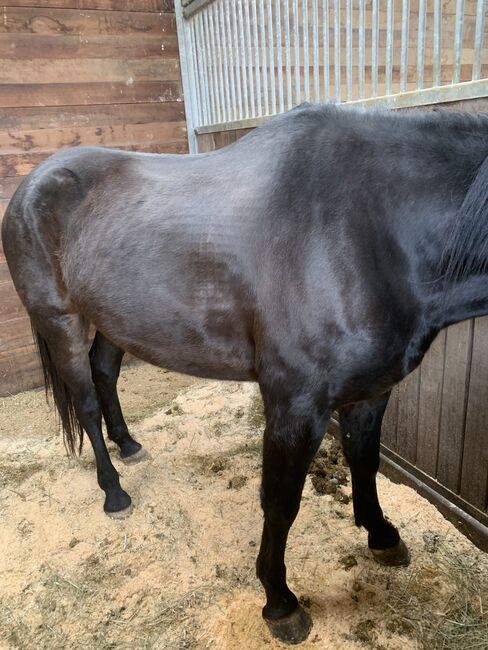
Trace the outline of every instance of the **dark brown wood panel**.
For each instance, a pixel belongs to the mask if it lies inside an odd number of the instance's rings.
[[[126,103],[171,102],[177,101],[183,96],[180,79],[171,81],[145,81],[135,80],[129,84],[125,81],[104,81],[80,83],[11,83],[0,84],[0,106],[7,108],[40,106],[45,107],[83,105],[106,105]]]
[[[176,21],[173,13],[152,12],[130,11],[105,11],[101,10],[88,13],[77,9],[61,8],[42,8],[35,10],[32,6],[26,7],[15,7],[9,6],[4,9],[3,18],[0,24],[0,34],[31,34],[54,35],[64,34],[100,35],[142,35],[155,34],[167,36],[176,36]]]
[[[486,404],[488,393],[488,317],[475,320],[473,336],[471,364],[469,379],[465,429],[462,460],[462,468],[460,494],[462,498],[481,510],[485,510],[486,506],[488,479],[488,411]]]
[[[416,465],[423,471],[435,477],[436,471],[438,450],[443,378],[444,371],[446,332],[442,331],[436,338],[422,363],[418,410],[418,430],[416,456]]]
[[[170,12],[174,11],[174,0],[9,0],[8,5],[10,7],[49,8],[74,9],[87,10],[110,10],[140,12]]]
[[[421,376],[421,369],[417,368],[399,385],[398,402],[398,416],[395,451],[410,462],[414,463],[416,459],[417,440],[418,432],[418,408],[419,388]]]
[[[446,332],[445,364],[442,389],[442,406],[440,422],[437,471],[435,475],[439,482],[455,493],[459,493],[466,405],[467,395],[467,382],[469,375],[472,345],[472,322],[464,322],[448,328]]]
[[[0,220],[19,183],[41,162],[62,147],[84,145],[115,147],[125,150],[158,153],[183,153],[187,151],[186,126],[179,66],[175,20],[172,3],[165,0],[140,0],[136,3],[125,0],[30,0],[11,2],[4,7],[0,29]],[[40,384],[41,376],[33,345],[29,320],[14,290],[3,253],[0,246],[0,394],[12,393]]]

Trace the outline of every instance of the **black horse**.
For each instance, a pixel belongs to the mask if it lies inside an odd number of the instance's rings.
[[[262,504],[265,524],[256,568],[268,596],[263,614],[275,636],[296,644],[307,636],[312,622],[286,584],[284,556],[288,532],[297,514],[307,469],[320,444],[333,409],[339,410],[346,457],[351,467],[355,521],[367,529],[369,546],[378,561],[392,565],[409,563],[408,552],[395,527],[384,518],[375,489],[381,423],[391,387],[415,368],[441,327],[488,312],[488,118],[445,112],[424,113],[360,112],[332,106],[303,106],[279,117],[224,150],[197,156],[150,155],[81,147],[61,151],[40,165],[21,185],[8,207],[2,229],[3,245],[15,286],[32,320],[48,386],[52,388],[69,450],[74,451],[85,430],[93,446],[107,514],[125,515],[131,503],[112,464],[102,436],[101,417],[105,419],[109,438],[119,445],[122,459],[141,457],[142,447],[130,436],[117,399],[116,383],[124,351],[158,366],[203,377],[258,381],[264,401],[266,420],[263,448]],[[92,344],[89,338],[90,323],[98,330]]]

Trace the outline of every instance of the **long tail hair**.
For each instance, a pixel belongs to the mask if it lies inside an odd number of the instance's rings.
[[[75,410],[73,396],[68,386],[60,376],[54,363],[47,343],[32,323],[32,330],[34,339],[41,362],[43,372],[46,395],[47,399],[51,393],[58,413],[63,432],[64,443],[68,453],[72,454],[81,453],[83,442],[83,429],[80,423]]]

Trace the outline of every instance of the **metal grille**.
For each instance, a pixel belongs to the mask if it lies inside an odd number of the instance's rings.
[[[415,105],[488,95],[488,54],[485,49],[485,0],[194,0],[183,7],[180,0],[176,0],[182,71],[191,147],[193,134],[257,125],[270,116],[289,109],[304,101],[328,101],[367,104],[380,104],[391,107]]]

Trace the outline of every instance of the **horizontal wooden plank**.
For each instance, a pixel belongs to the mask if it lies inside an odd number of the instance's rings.
[[[10,319],[0,320],[1,337],[0,340],[0,357],[5,358],[9,351],[28,345],[32,342],[31,326],[30,319],[24,312],[23,314]]]
[[[136,34],[163,34],[167,36],[176,34],[176,21],[173,13],[159,13],[135,11],[97,11],[88,13],[77,9],[55,8],[44,8],[37,10],[30,7],[14,7],[6,5],[3,11],[3,19],[0,23],[0,33],[9,33],[50,34],[54,35],[67,34],[81,34],[85,36],[97,34],[115,35]]]
[[[35,58],[50,59],[66,59],[71,58],[94,59],[122,59],[126,57],[130,59],[161,57],[163,52],[169,56],[178,57],[178,45],[176,35],[152,34],[130,34],[123,37],[110,35],[96,35],[62,34],[58,35],[18,34],[0,33],[0,59],[7,60],[31,60]]]
[[[19,318],[25,315],[25,310],[12,284],[9,286],[6,282],[2,285],[0,285],[0,349],[2,349],[3,335],[2,324],[4,321]]]
[[[107,10],[153,12],[170,12],[174,11],[174,0],[137,0],[137,3],[132,0],[8,0],[8,6],[13,7],[54,8],[78,9],[89,10]]]
[[[132,83],[120,82],[108,82],[102,81],[90,83],[24,83],[0,84],[0,106],[8,108],[13,107],[86,105],[109,105],[115,103],[126,103],[153,102],[158,103],[181,100],[183,95],[180,79],[173,81],[142,81],[136,80]]]
[[[0,176],[0,221],[7,203],[13,195],[18,186],[22,180],[22,177],[7,177],[1,178]]]
[[[95,127],[128,124],[183,122],[185,118],[183,102],[166,102],[161,105],[154,103],[119,104],[87,106],[51,107],[23,107],[13,111],[8,108],[0,108],[0,128],[9,132],[14,140],[17,136],[17,132],[26,132],[31,129],[37,131],[45,129],[55,129],[90,125]]]
[[[17,393],[17,392],[40,386],[43,382],[42,373],[38,357],[33,344],[23,347],[4,357],[0,356],[0,396],[4,396]]]
[[[142,143],[149,143],[154,140],[160,142],[166,138],[170,139],[185,138],[186,134],[186,125],[184,121],[175,121],[173,122],[150,122],[143,124],[120,124],[97,126],[83,126],[14,132],[0,132],[0,155],[5,156],[17,153],[28,152],[36,153],[49,152],[66,146],[85,145],[120,147]]]
[[[24,176],[28,174],[39,164],[55,152],[57,148],[50,151],[6,154],[2,154],[0,148],[0,176],[7,177],[11,177]],[[176,154],[187,153],[188,149],[187,138],[182,136],[176,138],[164,137],[163,141],[151,140],[147,142],[138,142],[116,146],[112,145],[115,148],[123,150],[157,154],[161,153]],[[0,273],[0,282],[2,281],[1,272]]]
[[[104,82],[108,85],[114,82],[124,82],[128,85],[132,85],[136,81],[153,81],[157,79],[163,81],[178,81],[180,77],[179,63],[178,59],[164,58],[161,54],[160,58],[108,60],[104,58],[76,59],[48,59],[44,58],[9,60],[0,59],[0,83],[14,84],[21,82],[22,84],[49,83],[72,82],[74,78],[77,83]]]

